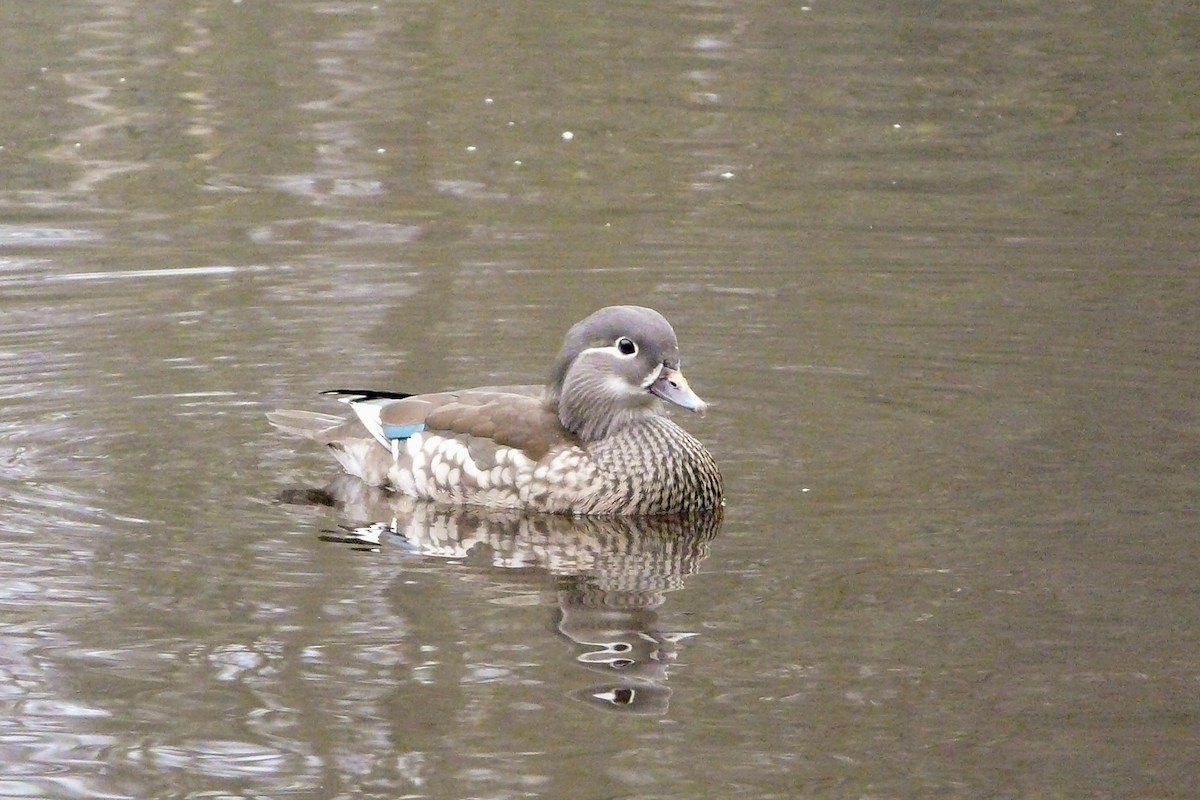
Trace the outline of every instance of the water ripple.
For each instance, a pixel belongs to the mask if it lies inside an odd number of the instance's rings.
[[[128,752],[130,762],[155,770],[184,770],[214,777],[246,779],[285,774],[290,774],[303,784],[304,757],[277,749],[236,740],[196,740],[177,745],[159,744]],[[314,789],[319,787],[312,783],[299,788]]]
[[[0,248],[19,247],[59,247],[67,245],[89,244],[102,242],[104,238],[102,234],[94,230],[18,225],[0,225]]]

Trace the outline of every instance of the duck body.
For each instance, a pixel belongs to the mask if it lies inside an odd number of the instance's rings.
[[[643,516],[689,513],[717,508],[723,502],[720,471],[704,446],[663,413],[662,401],[700,412],[706,406],[692,391],[681,373],[673,329],[657,312],[632,305],[604,308],[571,329],[548,384],[490,387],[417,395],[359,390],[327,391],[350,405],[356,417],[348,419],[304,411],[277,411],[267,416],[275,426],[327,445],[346,471],[370,483],[436,502],[574,515]]]

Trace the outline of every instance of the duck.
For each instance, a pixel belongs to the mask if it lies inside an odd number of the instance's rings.
[[[666,414],[667,405],[703,415],[708,405],[693,391],[683,373],[677,337],[667,318],[654,309],[632,304],[604,307],[569,328],[545,385],[487,386],[422,394],[336,388],[322,393],[350,405],[352,418],[302,410],[277,410],[266,415],[274,427],[325,445],[347,473],[371,485],[442,504],[579,516],[659,516],[712,511],[724,505],[722,475],[707,448]]]

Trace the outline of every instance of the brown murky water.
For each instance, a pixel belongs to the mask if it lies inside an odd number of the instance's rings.
[[[1200,198],[1200,16],[1190,3],[682,3],[96,2],[3,4],[0,8],[0,178],[0,797],[659,798],[928,797],[1183,798],[1199,793],[1200,580]],[[406,507],[342,481],[333,507],[292,502],[335,476],[325,455],[269,431],[262,413],[279,405],[324,408],[316,390],[348,384],[412,390],[541,379],[568,324],[610,301],[653,304],[676,323],[690,380],[715,411],[683,422],[717,454],[730,492],[724,518],[683,526],[530,520]]]

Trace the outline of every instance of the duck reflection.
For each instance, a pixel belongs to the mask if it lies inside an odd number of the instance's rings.
[[[626,713],[661,714],[667,711],[671,692],[667,684],[669,668],[676,658],[679,644],[696,633],[661,629],[658,623],[658,609],[664,604],[666,593],[682,587],[685,577],[697,572],[720,525],[720,512],[677,518],[576,518],[435,505],[372,487],[350,476],[342,476],[324,489],[291,490],[280,496],[283,502],[332,506],[349,522],[320,538],[368,551],[396,545],[421,556],[461,560],[503,569],[543,569],[555,579],[558,607],[557,630],[574,645],[576,662],[595,676],[593,683],[570,693],[572,697],[593,706]]]

